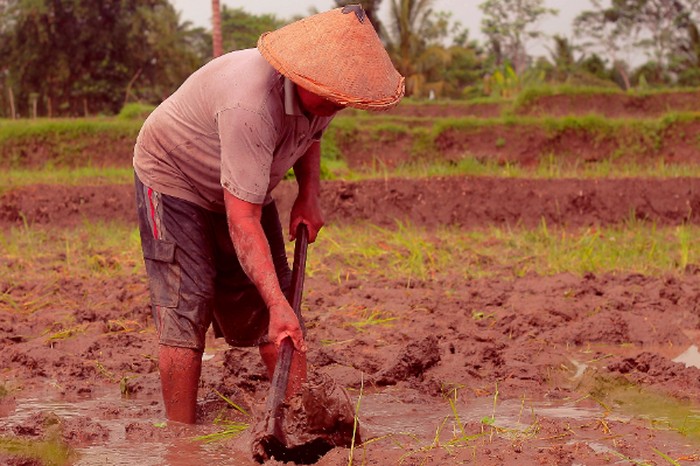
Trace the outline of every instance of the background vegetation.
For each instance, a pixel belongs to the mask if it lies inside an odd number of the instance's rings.
[[[470,38],[469,32],[448,13],[434,10],[434,0],[389,0],[389,18],[380,18],[378,12],[383,0],[367,0],[362,3],[399,71],[407,77],[407,94],[416,98],[473,98],[491,96],[511,98],[528,86],[556,83],[627,89],[669,86],[694,86],[700,84],[700,0],[591,0],[592,9],[582,12],[572,24],[573,38],[549,37],[538,27],[541,20],[559,13],[544,6],[544,0],[486,0],[479,3],[484,15],[481,30],[486,38],[484,44]],[[156,104],[169,95],[191,72],[212,58],[212,32],[182,20],[168,0],[0,0],[0,118],[80,116],[117,114],[125,104],[133,102]],[[223,6],[213,24],[220,25],[224,51],[254,47],[259,35],[298,18],[279,18],[272,14],[256,15]],[[634,49],[647,57],[647,61],[635,68],[619,58],[624,52]],[[549,57],[534,59],[531,49],[542,42],[551,50]],[[340,7],[350,1],[335,0]]]

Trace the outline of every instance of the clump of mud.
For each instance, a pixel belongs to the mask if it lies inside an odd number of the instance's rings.
[[[283,420],[278,431],[273,433],[272,425],[275,419],[270,414],[255,426],[252,448],[255,460],[261,463],[274,457],[277,461],[292,462],[299,464],[313,464],[332,449],[338,447],[350,447],[353,442],[360,443],[359,423],[357,425],[351,402],[347,392],[326,374],[314,372],[310,374],[307,381],[299,392],[282,406]]]
[[[399,353],[394,363],[377,374],[375,383],[381,386],[394,385],[400,381],[412,378],[422,378],[425,371],[439,363],[441,358],[439,349],[438,340],[434,335],[431,335],[419,341],[414,342],[406,346],[403,351]]]

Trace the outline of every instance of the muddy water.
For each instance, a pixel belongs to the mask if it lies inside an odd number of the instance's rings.
[[[174,429],[164,423],[161,417],[151,414],[153,405],[159,403],[160,399],[123,399],[116,393],[106,393],[101,396],[77,400],[48,400],[44,398],[29,398],[16,401],[14,412],[0,420],[0,426],[22,425],[37,413],[44,412],[55,413],[60,419],[69,420],[83,417],[94,418],[97,413],[103,413],[108,407],[109,411],[119,413],[118,417],[112,418],[101,416],[97,421],[100,425],[108,430],[108,440],[103,444],[92,444],[76,448],[79,458],[75,464],[81,466],[106,466],[127,465],[154,466],[158,465],[185,466],[196,464],[230,464],[230,453],[217,446],[192,441],[192,438],[210,433],[208,426],[193,426],[177,425]],[[139,440],[134,438],[127,433],[131,425],[149,426],[163,431],[161,435],[149,435]]]
[[[121,399],[117,393],[105,393],[97,397],[75,400],[48,400],[44,398],[30,398],[18,400],[12,413],[0,419],[0,427],[22,425],[38,412],[51,412],[66,420],[83,417],[93,418],[108,406],[110,411],[119,413],[117,417],[101,416],[95,421],[108,430],[107,441],[75,448],[80,457],[75,464],[81,466],[100,466],[129,465],[154,466],[158,465],[185,466],[193,464],[222,465],[253,465],[249,451],[250,435],[245,433],[236,441],[212,443],[208,444],[192,440],[196,437],[217,431],[211,426],[166,425],[154,405],[159,404],[159,399]],[[449,441],[459,430],[459,422],[479,421],[493,416],[497,425],[505,429],[525,430],[533,421],[532,412],[549,417],[572,418],[582,420],[600,417],[603,410],[540,402],[534,403],[517,400],[498,402],[495,412],[492,400],[485,399],[459,406],[453,411],[448,402],[430,405],[409,403],[400,400],[389,390],[383,393],[363,395],[359,401],[359,414],[365,439],[380,437],[410,438],[428,444],[438,433]],[[145,426],[159,433],[135,437],[127,433],[134,424]],[[358,399],[352,400],[356,407]]]
[[[493,400],[481,399],[459,406],[453,411],[448,402],[438,405],[416,405],[403,402],[389,393],[362,397],[360,415],[367,438],[386,436],[398,436],[402,435],[430,439],[434,438],[438,429],[448,439],[458,432],[460,423],[477,422],[491,418],[495,424],[504,429],[525,430],[533,421],[533,413],[540,416],[581,420],[593,419],[602,415],[602,410],[595,407],[582,407],[566,403],[534,402],[514,399],[498,401],[494,410]]]

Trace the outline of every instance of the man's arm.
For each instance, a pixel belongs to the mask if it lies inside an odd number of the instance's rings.
[[[307,151],[295,164],[293,168],[299,189],[298,195],[291,210],[290,221],[290,238],[295,239],[298,223],[306,223],[309,233],[309,242],[314,242],[320,229],[325,224],[320,206],[320,142],[314,142]]]
[[[306,347],[298,320],[280,287],[268,243],[260,222],[262,206],[244,201],[237,198],[224,189],[224,198],[229,230],[230,235],[240,263],[244,271],[257,288],[270,313],[269,335],[271,343],[278,347],[283,339],[288,335],[292,338],[295,348],[300,351],[305,351]]]

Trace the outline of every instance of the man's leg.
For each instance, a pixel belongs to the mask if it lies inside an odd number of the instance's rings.
[[[290,370],[289,381],[285,398],[289,399],[300,390],[301,386],[307,379],[307,366],[306,353],[304,353],[294,350]],[[270,380],[272,380],[277,360],[277,350],[273,343],[265,343],[259,346],[259,350],[263,361],[267,369]]]
[[[166,415],[169,420],[174,421],[193,424],[196,419],[196,407],[198,386],[201,373],[202,353],[193,349],[161,345],[159,347],[159,364],[162,392]]]
[[[146,269],[148,275],[153,315],[159,341],[159,366],[163,398],[167,419],[180,422],[194,423],[196,419],[196,403],[206,331],[211,321],[215,271],[211,259],[213,255],[209,227],[209,212],[191,203],[158,193],[144,186],[136,176],[135,182],[140,234]]]

